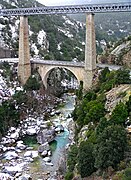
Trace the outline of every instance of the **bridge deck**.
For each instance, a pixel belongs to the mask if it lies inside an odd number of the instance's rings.
[[[131,2],[127,2],[129,3],[113,3],[99,4],[95,4],[79,5],[61,6],[46,6],[30,8],[26,8],[8,9],[0,9],[0,16],[20,16],[27,15],[44,14],[67,14],[84,13],[99,13],[116,12],[131,12]]]
[[[46,60],[36,59],[38,60],[34,59],[31,59],[31,63],[34,64],[40,64],[47,65],[62,66],[68,66],[72,67],[70,66],[77,67],[84,67],[84,62],[78,62],[68,61],[64,61],[50,60]],[[1,60],[0,58],[0,62],[5,62],[18,63],[19,59],[17,58],[2,58]]]

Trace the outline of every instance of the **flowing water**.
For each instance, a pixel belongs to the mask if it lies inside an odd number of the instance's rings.
[[[63,125],[65,131],[59,134],[55,137],[55,142],[54,140],[51,144],[51,149],[53,149],[52,155],[51,158],[51,162],[53,165],[54,166],[48,165],[46,165],[42,158],[38,159],[39,163],[37,161],[35,165],[36,167],[38,163],[39,169],[36,169],[40,172],[38,173],[42,172],[41,175],[43,172],[47,174],[48,174],[49,172],[50,176],[54,176],[54,175],[59,168],[60,165],[64,163],[66,154],[67,154],[66,148],[65,148],[68,143],[70,142],[69,139],[69,135],[68,126],[71,119],[71,114],[74,108],[75,100],[75,96],[67,94],[64,94],[63,97],[65,99],[65,103],[63,107],[58,109],[61,111],[60,115],[56,115],[50,119],[55,125]],[[34,164],[32,164],[32,170],[35,171],[33,168]],[[34,177],[34,179],[33,180],[37,179],[39,177]],[[42,177],[43,179],[43,176]]]

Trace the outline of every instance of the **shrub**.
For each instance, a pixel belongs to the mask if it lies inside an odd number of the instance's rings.
[[[68,171],[65,176],[65,180],[71,180],[73,177],[73,172],[70,172]]]
[[[31,77],[33,76],[29,77],[29,78],[24,86],[24,89],[29,91],[34,90],[39,90],[40,88],[40,84],[37,79],[36,77]]]

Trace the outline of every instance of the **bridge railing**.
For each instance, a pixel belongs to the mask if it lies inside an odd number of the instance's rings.
[[[95,4],[79,5],[61,6],[45,6],[41,7],[27,8],[7,9],[0,9],[0,16],[19,16],[26,15],[43,14],[67,14],[84,13],[98,13],[115,12],[130,12],[131,10],[131,2],[127,2],[129,3],[117,3]]]

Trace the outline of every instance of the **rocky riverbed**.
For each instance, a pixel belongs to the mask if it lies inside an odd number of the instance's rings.
[[[43,179],[53,180],[57,179],[60,175],[62,180],[62,174],[65,170],[66,166],[65,165],[65,161],[67,150],[70,144],[73,143],[74,125],[73,121],[71,117],[71,113],[74,107],[75,97],[73,96],[69,96],[65,95],[66,105],[58,110],[52,108],[46,109],[50,117],[46,121],[42,115],[38,117],[30,116],[26,119],[20,122],[19,128],[11,127],[6,136],[1,139],[0,146],[0,180],[7,179],[15,179],[22,180],[31,179],[36,180],[40,179],[45,180]],[[55,151],[51,151],[50,143],[54,141],[57,143]],[[29,137],[36,139],[36,143],[25,143]]]

